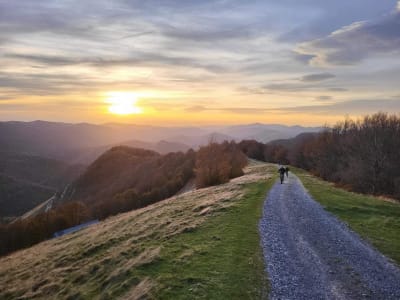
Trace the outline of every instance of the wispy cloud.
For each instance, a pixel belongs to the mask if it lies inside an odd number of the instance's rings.
[[[352,100],[333,103],[329,104],[298,106],[291,107],[277,108],[276,111],[296,114],[301,113],[317,113],[329,115],[348,114],[353,114],[358,115],[376,113],[374,112],[382,111],[391,112],[396,111],[400,111],[400,100],[386,99],[368,99],[366,100]]]
[[[321,101],[328,101],[333,99],[333,98],[332,96],[322,95],[320,97],[319,95],[316,99],[316,100]]]
[[[329,73],[317,73],[315,74],[311,74],[303,76],[300,80],[304,82],[314,82],[321,81],[334,78],[337,77],[333,74]]]
[[[297,49],[298,53],[305,55],[311,56],[310,63],[316,65],[350,65],[358,63],[370,56],[381,53],[396,54],[397,56],[400,52],[400,11],[397,11],[375,21],[365,21],[355,22],[347,26],[341,28],[324,37],[307,42],[301,43]]]
[[[282,103],[284,107],[292,106],[295,98],[301,108],[311,103],[324,102],[324,109],[342,112],[341,106],[331,104],[337,99],[361,99],[379,94],[383,97],[400,93],[394,78],[400,77],[398,57],[400,46],[400,13],[398,1],[354,0],[323,1],[317,0],[248,1],[232,0],[227,1],[211,0],[199,1],[157,0],[137,1],[115,0],[81,1],[73,0],[40,0],[0,1],[0,98],[3,103],[23,100],[27,102],[36,97],[54,97],[54,103],[59,103],[60,111],[66,106],[62,99],[72,95],[80,100],[96,104],[101,94],[112,90],[152,91],[165,96],[163,100],[147,99],[147,105],[160,112],[180,111],[199,115],[209,112],[234,114],[251,119],[258,113],[270,114],[275,112],[270,109]],[[200,99],[216,99],[216,103],[198,101]],[[170,101],[164,100],[170,94]]]

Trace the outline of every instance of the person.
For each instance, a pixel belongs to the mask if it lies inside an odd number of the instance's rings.
[[[286,176],[288,178],[289,167],[287,167],[285,168]]]
[[[284,178],[284,177],[286,170],[283,166],[279,166],[281,167],[278,169],[278,171],[280,174],[280,178],[281,184],[283,184]]]

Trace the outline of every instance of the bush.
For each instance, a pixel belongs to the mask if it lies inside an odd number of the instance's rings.
[[[196,178],[196,187],[204,187],[224,183],[229,181],[229,179],[243,175],[243,167],[247,164],[247,160],[244,154],[234,142],[226,142],[219,144],[212,142],[207,145],[208,146],[201,147],[197,153],[196,158],[195,170]]]

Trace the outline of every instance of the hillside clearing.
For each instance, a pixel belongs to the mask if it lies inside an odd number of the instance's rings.
[[[148,207],[109,218],[103,222],[73,234],[44,242],[26,250],[22,250],[0,259],[0,299],[47,299],[51,298],[64,299],[106,299],[120,297],[128,297],[162,298],[173,294],[177,298],[187,297],[188,292],[201,294],[213,290],[232,295],[246,291],[246,286],[237,282],[247,282],[249,289],[262,284],[262,260],[258,254],[260,250],[257,224],[267,186],[266,182],[276,170],[273,165],[252,162],[245,170],[245,175],[222,185],[189,192],[160,202]],[[199,277],[192,276],[189,272],[195,272]],[[260,291],[248,290],[254,294]],[[231,271],[236,267],[239,272]]]
[[[384,254],[391,258],[400,266],[400,204],[393,202],[385,201],[377,197],[350,192],[336,187],[332,184],[317,178],[304,171],[296,168],[294,172],[298,175],[306,189],[310,192],[314,199],[321,203],[326,210],[334,214],[347,224],[356,232],[361,236],[368,241]]]

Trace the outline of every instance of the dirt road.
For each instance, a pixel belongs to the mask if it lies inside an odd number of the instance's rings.
[[[276,183],[270,191],[265,202],[263,214],[259,227],[264,255],[271,286],[270,299],[400,299],[400,269],[393,264],[385,257],[373,248],[345,225],[321,207],[307,192],[298,178],[291,173],[289,178],[284,184]]]

